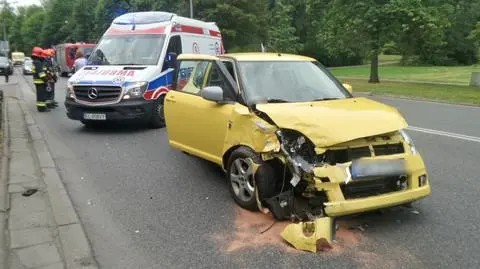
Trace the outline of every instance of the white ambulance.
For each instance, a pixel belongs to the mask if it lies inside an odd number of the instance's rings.
[[[130,120],[147,122],[154,128],[164,127],[163,100],[166,93],[170,90],[176,65],[176,56],[182,53],[192,53],[218,55],[224,53],[223,44],[220,31],[216,24],[187,18],[164,12],[139,12],[126,14],[116,18],[103,36],[90,56],[87,65],[73,75],[68,81],[65,104],[68,117],[73,120],[79,120],[87,126],[96,126],[101,125],[107,121],[121,121]]]

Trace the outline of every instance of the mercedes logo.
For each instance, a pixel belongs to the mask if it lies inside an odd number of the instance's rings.
[[[97,98],[98,96],[98,90],[95,88],[90,88],[88,91],[88,97],[93,100]]]

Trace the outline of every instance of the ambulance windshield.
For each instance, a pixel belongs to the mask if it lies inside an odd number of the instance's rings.
[[[153,35],[149,34],[143,35],[134,34],[130,35],[120,35],[104,36],[95,49],[89,58],[88,65],[157,65],[165,39],[165,35]]]

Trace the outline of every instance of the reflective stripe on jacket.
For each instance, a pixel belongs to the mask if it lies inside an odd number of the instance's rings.
[[[41,60],[35,59],[32,66],[33,80],[34,84],[44,84],[46,81],[46,67],[44,63]]]

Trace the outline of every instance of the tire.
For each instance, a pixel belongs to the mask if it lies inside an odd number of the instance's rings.
[[[64,72],[61,72],[60,75],[62,77],[68,77],[68,73]]]
[[[249,148],[245,147],[240,147],[232,152],[227,163],[227,175],[229,183],[229,189],[236,203],[243,208],[253,211],[257,211],[258,207],[256,197],[257,190],[260,197],[273,197],[275,190],[275,179],[272,167],[264,162],[259,155]],[[262,171],[262,176],[254,177],[253,173],[250,173],[252,168],[248,161],[249,158],[256,164],[261,166],[264,171]]]
[[[86,128],[91,129],[95,129],[100,127],[104,125],[105,123],[106,122],[97,121],[85,120],[81,120],[81,121],[84,125]]]
[[[165,127],[164,103],[164,96],[161,96],[160,98],[155,101],[153,107],[152,116],[150,120],[150,127],[156,129]]]

